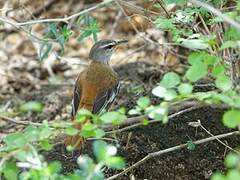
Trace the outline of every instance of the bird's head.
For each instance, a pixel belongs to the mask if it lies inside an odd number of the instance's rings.
[[[90,51],[89,57],[91,60],[99,62],[104,64],[108,64],[108,62],[109,62],[114,50],[115,50],[117,46],[121,44],[129,42],[126,40],[116,40],[104,39],[96,42],[93,46]]]

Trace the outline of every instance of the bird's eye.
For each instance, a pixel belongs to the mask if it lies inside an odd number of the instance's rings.
[[[106,46],[106,49],[112,49],[113,47],[113,45],[110,45]]]

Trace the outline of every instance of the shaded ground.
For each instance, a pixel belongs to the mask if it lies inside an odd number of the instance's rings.
[[[200,120],[203,126],[216,135],[231,131],[222,125],[221,118],[224,110],[218,109],[213,109],[206,107],[187,113],[185,113],[178,117],[173,119],[168,123],[164,125],[159,123],[156,123],[145,127],[141,127],[117,134],[116,137],[118,142],[119,154],[126,158],[128,166],[138,161],[144,157],[149,153],[161,150],[184,143],[188,141],[192,141],[209,137],[209,135],[200,128],[197,129],[188,125],[188,122]],[[121,179],[129,179],[130,174],[133,175],[137,179],[208,179],[213,171],[220,170],[225,171],[223,160],[225,155],[228,150],[218,142],[214,141],[196,146],[196,149],[192,151],[185,149],[162,155],[161,157],[157,157],[146,162]],[[149,68],[161,68],[147,64],[137,64],[127,65],[127,69],[122,67],[117,68],[124,82],[122,89],[118,98],[117,104],[123,104],[129,108],[134,106],[134,102],[138,95],[133,96],[134,92],[127,92],[126,78],[130,75],[127,73],[132,73],[135,80],[141,81],[146,87],[149,78],[154,77],[152,79],[157,81],[161,73],[157,69],[153,74],[143,73],[150,77],[141,76],[137,68],[148,71]],[[67,153],[62,145],[57,145],[55,150],[46,155],[47,160],[60,160],[63,166],[63,172],[66,173],[70,172],[77,168],[76,159],[80,153],[75,152],[75,154]],[[235,136],[222,140],[235,149],[240,143],[240,138]],[[91,155],[91,141],[88,142],[83,152]],[[106,176],[110,176],[116,174],[118,171],[106,170]],[[152,86],[149,84],[145,92]],[[153,76],[155,72],[157,76]],[[130,79],[131,83],[134,80]],[[146,68],[141,68],[143,66]]]
[[[78,36],[77,34],[66,44],[65,57],[69,61],[56,61],[56,56],[50,56],[41,63],[37,62],[37,46],[30,41],[27,36],[11,28],[8,31],[3,25],[3,32],[0,37],[1,41],[0,48],[1,76],[0,87],[0,108],[7,109],[7,115],[16,119],[38,122],[45,120],[70,120],[70,104],[74,80],[81,67],[70,61],[85,62],[88,57],[88,51],[94,42],[90,38],[82,42],[77,41]],[[152,97],[150,90],[160,80],[164,70],[169,71],[173,70],[179,73],[183,73],[186,66],[186,56],[188,55],[183,48],[179,48],[175,46],[159,47],[151,45],[143,46],[143,41],[133,29],[124,16],[117,22],[118,7],[116,9],[103,8],[92,12],[93,17],[97,17],[103,31],[99,35],[99,39],[106,38],[125,38],[129,40],[128,45],[119,50],[112,60],[112,64],[124,64],[116,68],[121,78],[122,86],[120,93],[114,105],[115,108],[122,106],[129,108],[133,107],[139,96],[143,95],[147,95],[151,96],[153,103],[158,103],[159,99]],[[216,135],[230,131],[224,127],[221,122],[221,117],[224,112],[220,109],[211,109],[206,107],[182,115],[176,118],[172,119],[169,123],[164,125],[157,123],[151,125],[130,130],[116,135],[118,142],[119,152],[126,160],[128,166],[138,161],[149,153],[161,150],[187,142],[209,137],[204,131],[188,126],[188,122],[200,120],[204,127]],[[128,179],[131,174],[137,179],[208,179],[212,172],[216,170],[225,170],[223,160],[226,153],[226,148],[217,142],[210,142],[196,147],[195,151],[189,151],[185,149],[163,155],[150,160],[126,175],[121,179]],[[62,0],[54,3],[54,6],[42,9],[47,10],[40,18],[55,17],[62,17],[78,12],[82,9],[86,8],[87,3],[94,2],[94,0],[85,2],[73,0],[68,3]],[[58,145],[53,151],[45,153],[47,160],[60,160],[63,166],[63,172],[66,173],[73,171],[77,167],[76,163],[77,153],[73,156],[65,152],[65,147]],[[25,101],[34,100],[44,103],[44,111],[39,114],[32,113],[19,115],[17,109],[18,105]],[[154,41],[164,43],[169,41],[164,33],[146,24],[146,27],[141,28],[137,26],[139,30],[144,32],[146,37]],[[13,123],[4,121],[0,121],[0,145],[3,138],[6,134],[20,130],[24,126]],[[16,19],[19,21],[26,21],[31,17],[24,17],[29,13],[24,13],[21,5],[15,13],[10,14],[10,18]],[[240,143],[239,137],[232,137],[225,139],[227,144],[234,148]],[[36,1],[25,1],[28,2],[33,2],[35,6],[24,8],[33,12],[37,17],[35,9],[42,2]],[[91,154],[91,141],[89,141],[83,153]],[[106,176],[110,176],[118,172],[106,169]],[[212,88],[201,87],[197,90],[206,91]],[[143,60],[154,64],[138,62]],[[40,31],[35,35],[40,35],[44,33]],[[60,47],[54,47],[57,53]],[[8,1],[1,1],[1,6]],[[140,22],[140,25],[145,25],[145,23]],[[149,9],[154,5],[150,4]],[[99,16],[99,14],[104,14],[104,16]],[[115,22],[117,26],[113,28]],[[37,24],[34,29],[38,28]]]

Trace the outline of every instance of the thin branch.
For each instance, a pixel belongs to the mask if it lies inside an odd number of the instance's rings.
[[[122,5],[133,11],[138,12],[136,13],[143,14],[150,13],[155,15],[159,15],[159,13],[154,11],[149,10],[148,9],[146,13],[146,9],[143,8],[143,7],[135,5],[136,4],[131,3],[131,0],[130,2],[122,0],[118,0],[120,3]]]
[[[164,154],[178,150],[183,149],[181,148],[187,147],[188,144],[186,143],[184,144],[178,145],[173,147],[162,150],[156,152],[150,153],[142,159],[137,162],[131,166],[127,168],[123,171],[106,179],[106,180],[110,180],[118,178],[123,175],[135,168],[146,162],[148,160],[154,157],[160,156],[160,155]],[[239,135],[239,131],[233,131],[235,132],[225,133],[227,134],[222,134],[207,138],[195,141],[193,143],[197,145],[205,143],[218,139],[224,138],[235,135]]]
[[[2,120],[9,121],[16,124],[28,125],[41,126],[44,124],[32,122],[26,121],[20,121],[6,116],[0,115],[0,117]]]
[[[7,154],[1,159],[0,163],[0,167],[3,167],[4,163],[19,152],[20,152],[21,149],[16,149],[18,150],[15,150]],[[0,180],[1,180],[1,176],[0,175]]]
[[[163,3],[162,0],[157,0],[158,4],[159,4],[166,14],[169,19],[170,17],[170,15],[166,9],[164,5],[164,1]]]
[[[240,152],[227,145],[227,144],[223,142],[218,138],[216,138],[217,141],[232,151],[238,154],[240,154]],[[213,137],[216,137],[202,125],[200,121],[200,127],[208,134]]]
[[[23,22],[18,22],[18,23],[6,18],[0,17],[0,21],[2,21],[11,25],[17,28],[21,27],[22,26],[31,25],[41,23],[59,22],[64,22],[68,23],[68,21],[74,18],[84,14],[88,12],[92,11],[108,4],[114,1],[112,0],[104,0],[104,1],[94,6],[79,12],[74,14],[73,15],[61,18],[57,18],[43,19],[29,21]]]
[[[27,125],[39,126],[43,126],[43,123],[39,123],[28,121],[24,121],[18,120],[2,115],[0,115],[0,119],[7,121],[9,121],[16,124]],[[60,127],[56,127],[59,128],[63,128],[67,126],[69,126],[73,123],[63,122],[61,122],[62,126]],[[56,128],[55,124],[57,123],[54,122],[50,122],[47,124],[51,127]]]
[[[239,30],[240,30],[240,24],[237,22],[233,20],[227,16],[222,13],[222,12],[206,3],[202,1],[196,0],[188,0],[191,2],[196,5],[200,6],[214,14],[214,15],[219,17],[221,18],[227,23],[233,26]]]
[[[167,117],[170,119],[174,118],[184,113],[189,112],[193,110],[198,109],[204,106],[202,105],[197,105],[192,107],[191,107],[180,111],[172,114]],[[119,133],[125,131],[141,126],[143,126],[143,123],[137,123],[132,125],[131,125],[123,128],[111,131],[106,132],[106,134]],[[144,119],[148,117],[146,116],[140,116],[138,117],[132,118],[128,118],[128,120],[137,121],[138,121],[138,122],[143,120]],[[152,120],[147,124],[150,124],[160,122],[159,120]]]
[[[187,100],[184,101],[178,102],[174,104],[171,104],[168,111],[169,111],[170,116],[169,114],[168,118],[172,118],[176,116],[185,112],[188,112],[195,109],[208,106],[212,108],[221,108],[225,109],[229,108],[229,106],[225,104],[219,105],[213,105],[205,104],[205,103],[192,100],[193,101]],[[148,116],[146,115],[139,115],[141,116],[130,117],[132,118],[128,118],[120,125],[123,126],[129,126],[115,131],[114,132],[121,132],[135,127],[143,125],[141,122],[142,122],[142,120],[147,118],[148,120]],[[106,124],[99,127],[105,130],[111,130],[117,127],[110,124]],[[148,122],[151,123],[160,122],[159,120],[152,120]],[[114,131],[110,131],[106,133],[114,133],[112,132]]]
[[[120,3],[119,0],[115,0],[116,5],[117,5],[122,12],[125,17],[132,27],[139,37],[140,37],[146,42],[144,43],[148,42],[152,44],[156,43],[150,39],[146,37],[145,36],[144,34],[140,33],[140,32],[135,25],[131,20],[131,19],[126,12]]]

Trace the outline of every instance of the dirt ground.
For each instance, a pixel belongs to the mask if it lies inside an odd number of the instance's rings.
[[[13,29],[9,27],[1,26],[0,32],[0,110],[7,109],[4,115],[20,120],[36,122],[58,120],[69,121],[71,109],[70,105],[74,80],[83,66],[73,63],[87,63],[88,53],[94,41],[90,38],[80,42],[76,40],[79,34],[74,34],[66,44],[64,56],[59,61],[53,53],[41,63],[37,59],[37,47],[23,31]],[[181,74],[186,70],[189,50],[168,44],[171,40],[168,34],[157,29],[152,24],[140,21],[141,26],[137,26],[140,33],[144,33],[144,37],[156,43],[166,43],[166,45],[156,46],[145,42],[127,21],[123,15],[117,20],[119,9],[115,6],[100,8],[90,14],[97,19],[102,30],[99,34],[99,39],[109,38],[124,39],[129,39],[129,44],[119,49],[114,56],[111,63],[119,74],[122,86],[118,96],[113,105],[113,109],[124,107],[128,109],[134,107],[137,99],[142,95],[150,95],[153,105],[161,101],[151,94],[151,89],[158,83],[165,72],[174,71]],[[112,143],[118,147],[118,153],[126,159],[127,167],[142,159],[149,153],[161,150],[191,141],[209,137],[207,133],[200,128],[189,127],[188,122],[201,121],[202,125],[215,135],[231,131],[224,127],[221,120],[224,113],[222,109],[213,109],[209,107],[205,107],[188,112],[172,119],[167,124],[155,123],[144,127],[140,127],[109,136],[116,140]],[[224,158],[228,150],[216,140],[198,146],[192,151],[184,149],[165,154],[149,160],[119,179],[144,179],[195,180],[208,179],[215,170],[225,171]],[[99,1],[81,1],[75,0],[69,1],[59,0],[42,12],[37,17],[45,18],[64,17],[75,13]],[[62,163],[62,172],[66,174],[77,168],[76,160],[80,152],[68,153],[63,145],[59,143],[51,152],[43,152],[44,156],[48,161],[57,160]],[[17,109],[21,103],[32,100],[44,103],[43,113],[18,114]],[[0,147],[2,143],[2,139],[8,134],[20,130],[25,126],[10,122],[0,120]],[[21,21],[29,19],[22,7],[11,12],[9,17]],[[233,136],[222,140],[233,148],[238,148],[240,141],[239,136]],[[41,1],[27,1],[25,6],[33,13],[37,6],[42,6]],[[92,155],[92,140],[88,140],[82,153]],[[34,28],[36,35],[42,35],[44,30],[38,23]],[[105,168],[106,178],[119,172]],[[194,89],[201,91],[208,91],[212,87]],[[140,7],[148,1],[138,0]],[[59,51],[59,47],[54,47],[55,53]],[[1,6],[8,1],[1,1]],[[158,15],[163,12],[156,11]],[[136,18],[142,20],[140,16]]]
[[[204,107],[181,115],[170,120],[170,122],[166,124],[156,123],[143,127],[137,128],[116,134],[117,143],[112,143],[119,147],[119,154],[125,157],[128,167],[144,157],[149,153],[161,150],[185,143],[188,141],[193,141],[209,137],[207,133],[200,128],[195,128],[188,125],[188,122],[192,122],[200,120],[203,126],[207,128],[212,134],[217,135],[231,131],[224,127],[221,121],[221,118],[224,111],[221,109],[213,109],[209,107]],[[226,171],[223,161],[225,156],[228,151],[224,146],[215,141],[200,145],[197,145],[195,149],[192,151],[184,149],[162,155],[149,160],[139,167],[135,169],[126,175],[117,179],[128,179],[133,176],[137,179],[183,179],[190,180],[209,179],[213,171]],[[140,81],[147,87],[147,79],[154,76],[153,81],[160,79],[161,74],[159,70],[162,67],[158,67],[145,63],[136,63],[123,67],[123,66],[116,68],[123,80],[127,78],[130,72],[135,73],[135,77],[133,79]],[[63,172],[66,173],[70,172],[77,168],[76,159],[80,153],[79,152],[71,153],[67,153],[62,145],[58,145],[52,152],[46,154],[46,158],[49,160],[57,160],[61,162],[63,166]],[[120,104],[119,106],[124,105],[129,108],[133,107],[135,99],[138,95],[134,98],[131,93],[127,93],[127,89],[129,85],[123,85],[115,105]],[[239,145],[240,141],[239,137],[235,136],[236,137],[225,138],[223,141],[234,149]],[[91,155],[92,150],[91,145],[92,141],[88,141],[86,147],[82,153],[86,153]],[[156,71],[151,71],[153,74],[143,73],[150,77],[143,76],[139,71],[150,71],[148,70],[155,67]],[[105,172],[107,177],[115,174],[118,172],[108,169]],[[150,84],[147,89],[152,86]],[[127,80],[131,82],[132,80]],[[110,136],[108,137],[115,138]]]

